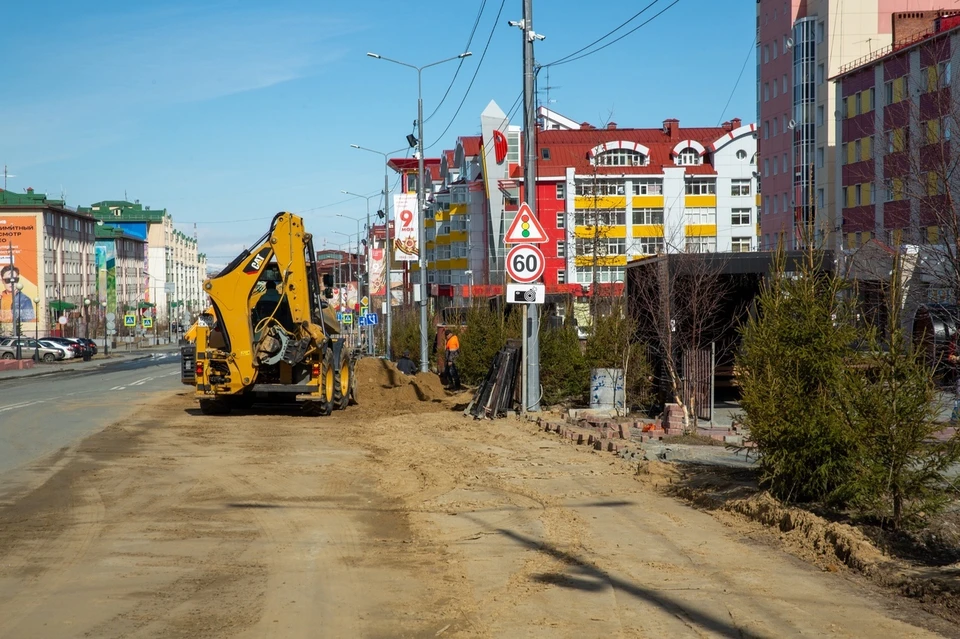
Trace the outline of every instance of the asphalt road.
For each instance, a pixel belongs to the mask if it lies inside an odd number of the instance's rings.
[[[36,376],[0,380],[0,473],[10,471],[39,458],[61,451],[87,436],[101,430],[108,425],[130,417],[157,392],[168,392],[182,387],[179,380],[179,353],[171,350],[152,353],[142,359],[121,361],[87,369]]]

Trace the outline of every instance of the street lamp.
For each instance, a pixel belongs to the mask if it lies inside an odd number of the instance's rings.
[[[88,298],[85,298],[83,302],[84,306],[85,337],[85,339],[89,339],[89,307],[92,301]]]
[[[35,312],[34,316],[35,320],[35,352],[34,357],[37,362],[40,362],[39,353],[39,322],[41,315],[39,308],[40,300],[39,296],[33,297]]]
[[[107,303],[108,302],[104,301],[100,303],[102,309],[104,322],[104,358],[108,355],[108,323],[106,316]]]
[[[418,137],[416,141],[418,149],[418,208],[420,219],[418,238],[419,252],[420,287],[421,294],[420,323],[421,340],[420,349],[420,366],[422,372],[427,372],[429,368],[427,344],[428,340],[427,309],[428,301],[426,275],[427,270],[426,253],[426,234],[424,220],[425,201],[423,108],[422,97],[422,71],[427,68],[451,61],[472,56],[471,52],[467,52],[419,67],[414,65],[368,52],[366,56],[390,62],[416,70],[418,81],[418,110],[417,129]]]
[[[17,340],[17,360],[20,360],[22,356],[21,346],[22,326],[22,312],[19,308],[18,299],[21,294],[22,296],[23,283],[18,282],[15,287],[17,294],[13,296],[12,304],[15,314],[15,329]]]
[[[366,200],[366,223],[367,243],[365,247],[366,259],[365,258],[366,278],[366,292],[370,305],[373,301],[373,295],[371,287],[371,261],[370,238],[371,232],[369,207],[371,198],[375,197],[379,197],[379,193],[368,196],[362,195],[341,189],[342,193]],[[373,341],[372,336],[372,326],[368,324],[366,328],[367,336],[367,352],[370,356],[374,355]]]
[[[468,276],[469,280],[468,299],[469,306],[473,307],[472,306],[473,300],[473,270],[467,270],[463,273]]]
[[[392,256],[393,248],[390,231],[389,185],[388,162],[388,156],[405,150],[406,147],[387,153],[378,151],[351,143],[352,148],[381,155],[384,159],[384,186],[383,190],[384,202],[383,217],[385,225],[385,244],[386,254],[385,258],[386,280],[386,305],[385,316],[386,330],[385,347],[387,359],[392,359],[391,335],[392,331],[392,281],[391,277],[392,269]]]

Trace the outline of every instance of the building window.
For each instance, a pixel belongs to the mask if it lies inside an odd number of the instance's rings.
[[[816,71],[816,83],[819,85],[824,83],[825,79],[825,65],[821,63],[817,66]]]
[[[557,271],[557,283],[560,284],[565,284],[566,282],[566,273],[565,269],[561,269]]]
[[[823,168],[825,160],[825,152],[823,147],[818,147],[816,150],[816,168]]]
[[[819,126],[823,126],[825,117],[825,109],[823,105],[818,105],[816,111],[816,124],[819,128]]]
[[[731,182],[731,196],[749,196],[751,193],[751,181],[748,179],[733,179]]]
[[[751,212],[749,208],[736,208],[732,209],[731,224],[736,226],[750,225],[750,214]]]
[[[857,92],[854,97],[855,105],[855,109],[854,114],[859,114],[863,113],[862,106],[862,92]]]
[[[638,250],[640,254],[647,255],[656,255],[664,252],[664,239],[661,237],[640,237],[636,239],[635,245],[635,250]]]
[[[565,212],[556,212],[556,228],[561,229],[565,228],[566,215]]]
[[[557,241],[556,248],[557,253],[557,257],[566,257],[566,250],[565,252],[566,245],[566,241]]]
[[[701,164],[701,156],[695,149],[688,147],[683,150],[677,155],[676,162],[677,166],[684,166],[697,165]]]
[[[775,80],[772,84],[772,98],[776,98],[778,95],[778,84]]]
[[[693,207],[685,209],[686,223],[695,225],[704,224],[711,225],[716,223],[716,208],[708,207]]]
[[[633,224],[638,225],[662,225],[664,222],[664,210],[661,208],[634,208],[632,213],[633,219]]]
[[[738,149],[740,150],[737,150],[736,155],[737,159],[741,160],[741,161],[746,159],[747,155],[746,151],[742,149]]]
[[[772,136],[774,136],[778,135],[778,121],[775,117],[772,122]]]
[[[662,195],[662,180],[658,178],[640,178],[634,180],[632,184],[632,190],[634,195]]]
[[[781,86],[782,91],[781,92],[785,94],[787,93],[787,76],[785,73],[782,77],[782,81]]]
[[[686,237],[685,250],[689,253],[695,253],[716,252],[716,237],[698,236]]]
[[[770,51],[769,49],[769,45],[764,45],[763,50],[763,63],[768,63],[769,61],[769,55]]]
[[[769,83],[765,83],[763,89],[763,96],[764,102],[768,101],[769,99]]]
[[[778,42],[774,39],[772,48],[773,52],[772,59],[776,60],[778,56],[778,47],[779,49]],[[775,13],[774,17],[776,18],[776,10]]]
[[[751,249],[751,237],[734,237],[731,241],[731,252],[749,252]]]
[[[763,126],[763,138],[768,140],[769,136],[769,123],[768,121],[764,121]]]
[[[714,195],[716,192],[716,183],[715,179],[694,178],[685,181],[685,195]],[[749,180],[745,181],[749,184]]]
[[[556,200],[565,200],[565,183],[556,183]]]
[[[825,38],[825,24],[822,20],[816,24],[816,43],[822,43]]]
[[[595,164],[601,166],[645,166],[647,162],[646,156],[639,152],[631,149],[614,149],[598,154],[594,159]]]
[[[822,210],[825,206],[825,193],[823,188],[819,188],[817,191],[817,207]]]
[[[769,159],[764,159],[764,162],[763,177],[767,177],[770,175],[769,170]]]

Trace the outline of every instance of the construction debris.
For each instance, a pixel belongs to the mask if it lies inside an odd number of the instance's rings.
[[[495,357],[486,377],[465,412],[478,419],[483,418],[492,419],[502,417],[520,404],[520,373],[521,351],[519,340],[510,340],[507,346],[500,350]]]

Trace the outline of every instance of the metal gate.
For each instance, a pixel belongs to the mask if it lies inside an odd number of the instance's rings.
[[[693,350],[685,350],[682,355],[681,360],[683,375],[682,393],[684,402],[691,412],[699,420],[712,421],[714,397],[715,346],[712,342],[709,349]]]

